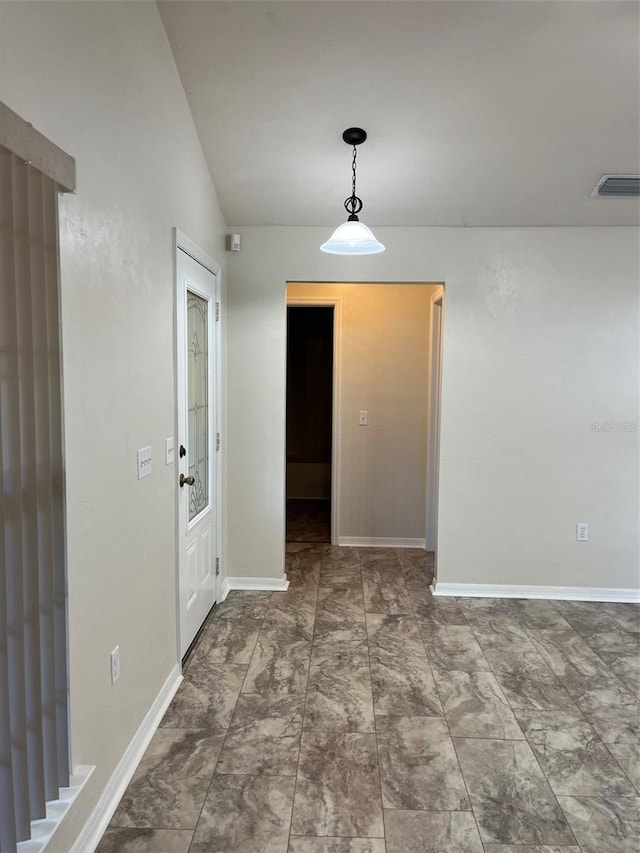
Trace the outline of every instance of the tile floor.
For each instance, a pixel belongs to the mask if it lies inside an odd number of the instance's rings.
[[[301,542],[330,543],[331,539],[330,527],[331,523],[330,500],[296,499],[287,499],[286,542]]]
[[[100,853],[578,853],[637,853],[640,849],[640,607],[634,605],[510,600],[433,598],[429,592],[430,556],[416,550],[352,549],[296,543],[287,546],[290,589],[285,593],[234,593],[214,611],[185,670],[185,678],[119,806],[98,849]]]

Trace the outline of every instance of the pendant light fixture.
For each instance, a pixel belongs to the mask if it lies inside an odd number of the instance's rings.
[[[360,222],[357,214],[361,211],[363,205],[362,201],[356,194],[356,168],[357,146],[363,143],[368,136],[362,128],[349,128],[343,132],[343,141],[353,147],[352,174],[352,194],[344,201],[344,207],[349,215],[347,220],[336,229],[328,241],[322,244],[320,248],[325,253],[341,255],[365,255],[379,253],[385,251],[385,246],[378,241],[370,230],[364,223]]]

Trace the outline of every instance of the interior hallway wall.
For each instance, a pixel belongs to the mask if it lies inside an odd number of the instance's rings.
[[[372,284],[288,283],[287,298],[338,297],[342,306],[340,393],[339,537],[425,539],[426,458],[427,440],[430,285]],[[368,426],[359,426],[359,413],[363,410],[368,412]]]
[[[0,4],[0,75],[3,101],[77,159],[77,192],[60,201],[62,318],[67,483],[68,563],[72,763],[96,765],[96,770],[70,816],[48,848],[49,853],[68,853],[121,756],[176,662],[175,497],[176,465],[164,466],[164,439],[174,434],[174,272],[172,226],[178,226],[221,264],[225,263],[224,224],[163,27],[155,3],[4,2]],[[153,473],[137,482],[136,449],[152,445]],[[111,687],[109,657],[114,646],[121,646],[120,680]]]
[[[241,227],[242,251],[229,260],[229,438],[228,543],[229,574],[279,577],[283,566],[284,471],[285,281],[441,281],[446,283],[441,422],[438,580],[442,582],[577,586],[627,589],[638,587],[638,229],[631,227],[554,228],[375,228],[376,235],[387,247],[385,254],[354,258],[324,255],[318,249],[332,229],[328,228]],[[576,522],[590,523],[590,542],[576,543]]]

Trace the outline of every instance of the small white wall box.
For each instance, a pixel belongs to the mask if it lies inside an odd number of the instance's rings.
[[[240,234],[227,234],[227,250],[231,252],[240,252]]]

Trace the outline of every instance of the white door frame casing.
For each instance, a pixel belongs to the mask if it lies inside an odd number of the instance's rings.
[[[428,401],[429,409],[427,442],[426,503],[425,546],[426,550],[436,552],[436,565],[437,563],[437,545],[439,477],[440,436],[443,344],[444,332],[444,286],[440,285],[432,291],[430,302],[429,327]]]
[[[341,357],[342,313],[342,297],[337,296],[319,297],[289,297],[287,292],[286,299],[286,308],[293,307],[334,307],[333,328],[332,429],[331,473],[331,545],[339,545],[340,461],[340,379]],[[286,471],[287,463],[285,450],[285,466],[284,470],[285,486],[285,521],[286,519]]]
[[[174,492],[176,543],[175,549],[176,617],[176,638],[177,662],[181,663],[180,628],[180,529],[178,476],[179,464],[179,400],[180,388],[179,375],[178,336],[179,302],[183,297],[183,287],[178,275],[178,252],[182,251],[215,276],[215,291],[216,317],[213,324],[214,336],[214,379],[216,396],[214,433],[221,436],[222,412],[222,336],[221,332],[222,298],[221,266],[178,228],[173,228],[174,277],[174,313],[173,324],[174,346],[174,460],[175,481]],[[222,562],[223,544],[222,535],[223,527],[222,442],[217,443],[214,438],[213,451],[215,458],[212,467],[214,478],[214,487],[212,496],[215,503],[215,540],[216,552],[213,559]],[[215,580],[215,600],[220,602],[222,589],[221,575],[216,575]]]

